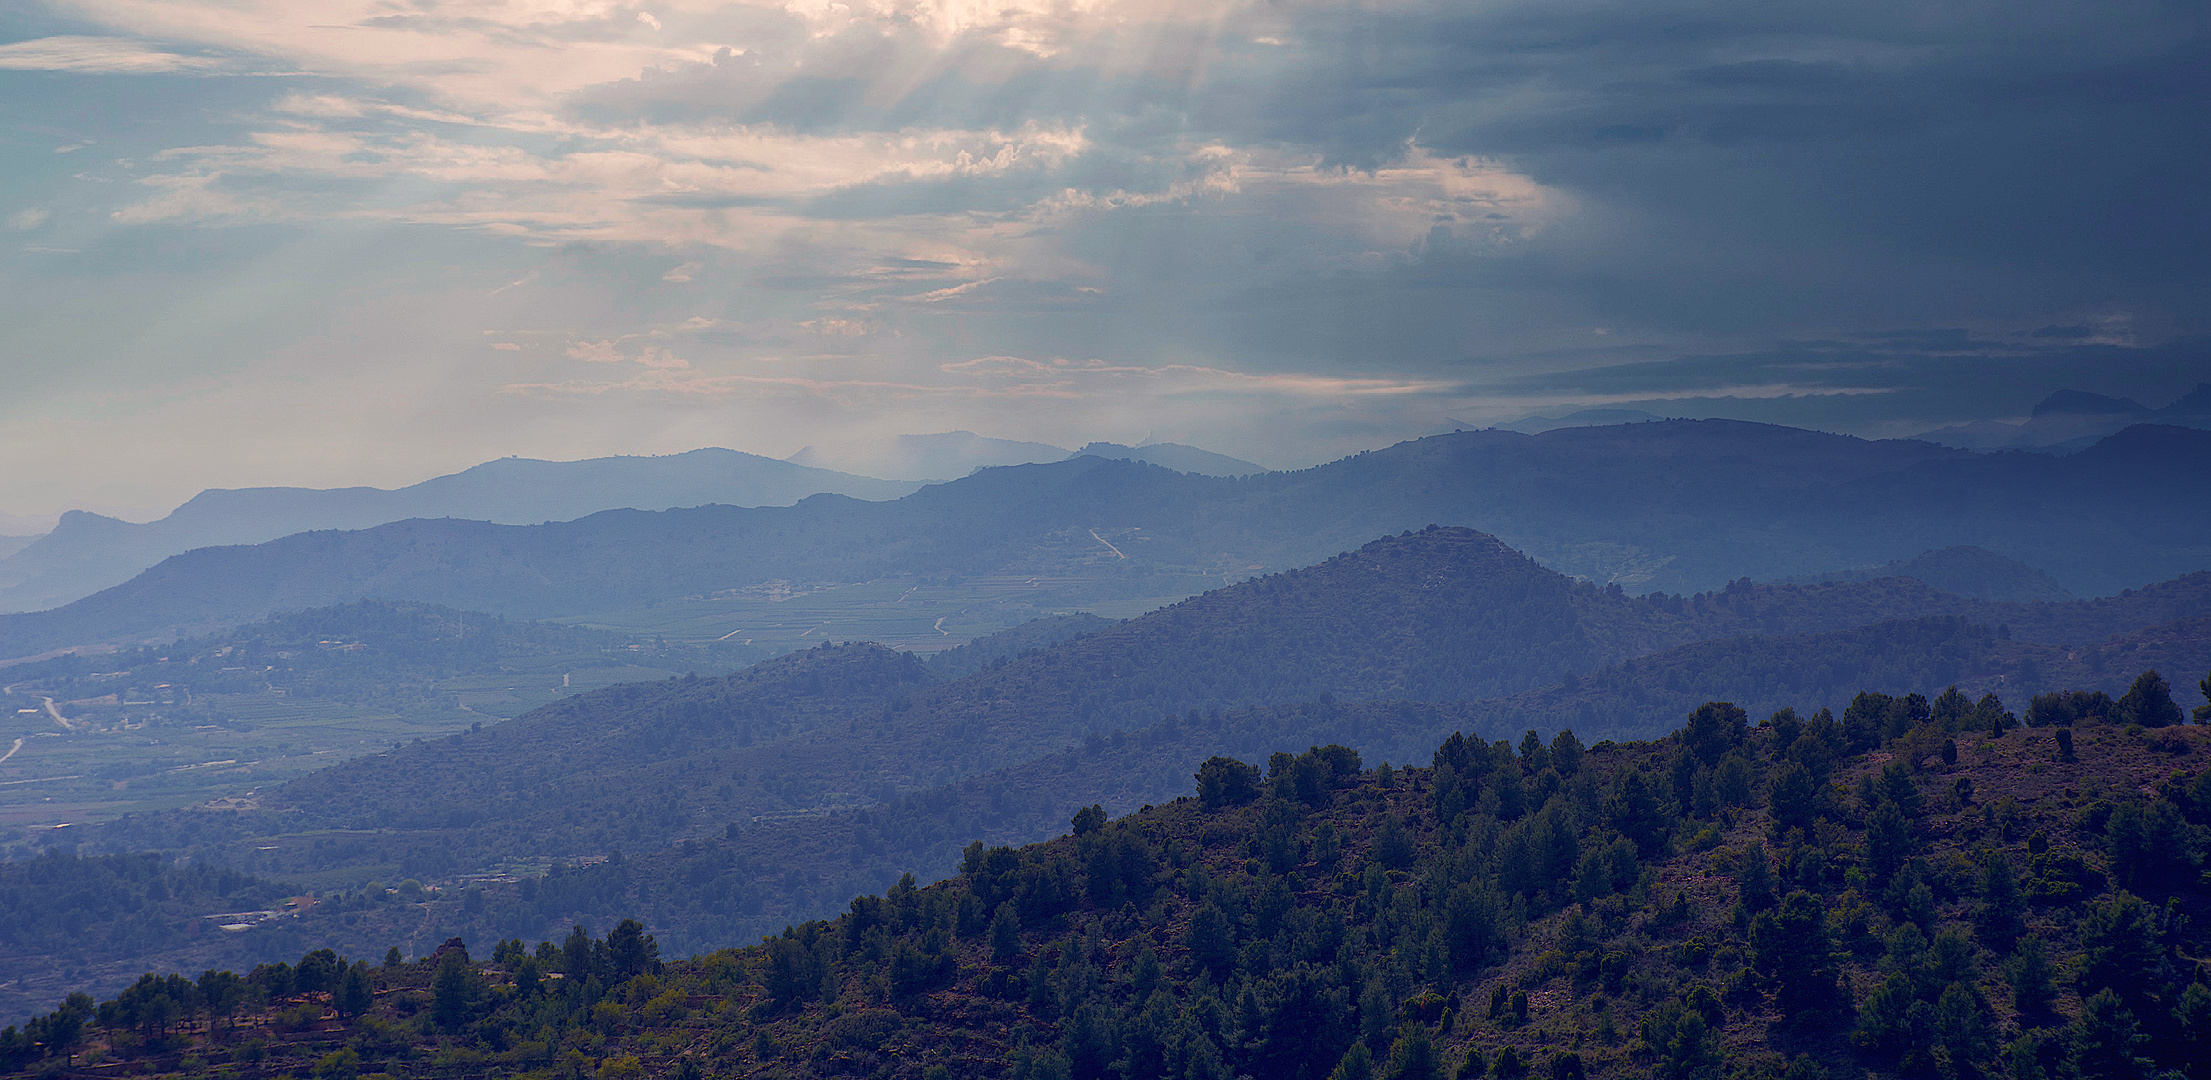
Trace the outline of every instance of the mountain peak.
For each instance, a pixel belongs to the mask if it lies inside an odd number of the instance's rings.
[[[1196,447],[1175,443],[1150,443],[1134,446],[1099,441],[1090,443],[1073,452],[1070,457],[1093,456],[1114,459],[1127,459],[1147,462],[1180,472],[1220,477],[1244,476],[1271,471],[1265,467],[1252,462]]]
[[[2199,382],[2190,392],[2156,412],[2161,417],[2211,418],[2211,382]]]
[[[2044,399],[2033,408],[2032,416],[2037,418],[2049,415],[2117,415],[2134,416],[2147,415],[2151,410],[2132,399],[2118,398],[2082,391],[2066,389],[2057,391]]]

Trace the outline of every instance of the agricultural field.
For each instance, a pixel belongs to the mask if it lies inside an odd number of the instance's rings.
[[[0,669],[0,834],[27,838],[39,830],[75,827],[138,811],[206,804],[248,806],[257,791],[341,760],[510,718],[566,696],[619,683],[659,680],[696,671],[716,673],[741,667],[757,655],[740,647],[665,647],[603,632],[519,623],[421,605],[364,604],[296,613],[212,636],[127,651],[57,657]]]
[[[1007,576],[949,580],[899,577],[856,583],[772,583],[702,596],[687,597],[638,608],[555,621],[684,643],[723,642],[779,653],[832,641],[873,641],[904,651],[931,652],[959,646],[978,636],[1009,629],[1035,619],[1084,612],[1115,619],[1133,617],[1221,584],[1219,576],[1191,574],[1152,579],[1144,596],[1101,598],[1096,579],[1083,577]]]

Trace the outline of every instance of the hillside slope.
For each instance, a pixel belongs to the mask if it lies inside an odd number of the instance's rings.
[[[1719,695],[1758,706],[1839,704],[1850,686],[1959,683],[2020,701],[2057,679],[2092,685],[2155,666],[2178,672],[2211,667],[2211,619],[2199,617],[2100,648],[2026,642],[1952,615],[1859,628],[1871,612],[1906,610],[1915,597],[1945,611],[1996,613],[2050,637],[2142,618],[2171,606],[2211,609],[2201,590],[2211,578],[2107,601],[1997,606],[1934,593],[1916,582],[1741,588],[1701,602],[1630,597],[1566,580],[1472,530],[1438,529],[1382,540],[1313,568],[1245,583],[931,685],[920,661],[867,644],[817,648],[726,678],[644,684],[581,695],[500,726],[341,764],[261,795],[257,811],[136,816],[104,827],[89,839],[102,850],[163,849],[217,857],[264,872],[325,874],[328,882],[477,872],[515,853],[560,856],[655,852],[681,840],[727,839],[730,860],[782,867],[783,884],[747,890],[764,907],[743,916],[666,908],[661,925],[723,942],[840,889],[881,886],[900,870],[939,868],[981,819],[973,800],[987,796],[990,835],[1023,840],[1065,813],[1068,799],[1127,807],[1162,797],[1194,761],[1217,752],[1257,752],[1346,737],[1391,754],[1457,727],[1493,733],[1571,727],[1595,737],[1641,737],[1666,728],[1694,703]],[[1335,699],[1349,729],[1233,709]],[[965,810],[902,811],[873,826],[862,808],[901,798],[952,799]],[[1137,739],[1098,759],[1052,756],[1078,745],[1088,753],[1117,729]],[[1219,731],[1187,724],[1190,712],[1243,716]],[[1373,701],[1478,702],[1413,709]]]
[[[1863,581],[1892,576],[1913,578],[1947,591],[1979,599],[2023,602],[2072,600],[2071,594],[2042,572],[2017,561],[1974,546],[1956,546],[1871,568],[1839,571],[1787,579],[1794,584],[1834,581]]]
[[[261,543],[301,532],[364,528],[412,518],[459,518],[521,525],[568,520],[616,507],[649,510],[716,504],[746,507],[788,505],[815,493],[830,492],[863,499],[893,499],[913,492],[917,484],[844,474],[717,447],[658,457],[612,457],[563,462],[506,458],[395,490],[362,487],[337,489],[275,488],[213,489],[201,492],[160,520],[139,524],[79,511],[68,512],[50,533],[0,561],[0,611],[28,611],[55,607],[122,583],[169,556],[204,547]]]
[[[1477,526],[1569,574],[1642,588],[1713,589],[1740,576],[1775,578],[1900,559],[1928,550],[1973,544],[2041,568],[2075,593],[2101,594],[2211,566],[2211,528],[2197,508],[2211,503],[2211,431],[2134,427],[2070,458],[2028,454],[1975,455],[1919,443],[1877,443],[1791,429],[1722,421],[1672,421],[1522,434],[1492,430],[1436,436],[1306,470],[1222,480],[1087,456],[1052,464],[991,469],[884,504],[820,495],[790,507],[620,511],[527,528],[460,521],[404,521],[357,532],[304,534],[253,547],[203,549],[175,557],[122,585],[57,610],[0,617],[0,655],[22,655],[121,636],[151,635],[361,597],[427,600],[522,617],[584,616],[768,581],[863,581],[896,574],[934,576],[1015,575],[1061,581],[1070,598],[1155,596],[1321,559],[1381,533],[1441,523]]]
[[[1262,770],[1219,758],[1199,770],[1197,794],[1120,819],[1084,812],[1065,837],[1028,848],[970,847],[956,879],[857,898],[839,919],[798,925],[755,947],[667,963],[635,924],[538,946],[501,942],[493,966],[458,951],[358,971],[362,986],[339,1015],[301,1012],[289,971],[255,973],[241,1022],[225,1035],[166,1032],[194,1008],[188,989],[154,985],[105,1009],[89,1030],[45,1022],[62,1047],[18,1044],[15,1067],[86,1046],[164,1074],[226,1062],[263,1073],[465,1066],[498,1076],[554,1068],[614,1075],[1310,1078],[1974,1075],[2199,1076],[2211,1058],[2211,981],[2196,960],[2211,941],[2200,855],[2211,826],[2211,741],[2200,727],[2143,731],[2107,723],[1994,731],[1995,714],[1922,719],[1870,697],[1845,716],[1782,714],[1758,724],[1723,702],[1703,707],[1672,737],[1647,743],[1445,740],[1423,768],[1371,769],[1343,746],[1277,756]],[[286,1024],[322,1033],[268,1042]]]

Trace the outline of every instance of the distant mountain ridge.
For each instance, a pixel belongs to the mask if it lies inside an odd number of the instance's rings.
[[[1652,735],[1702,699],[1816,706],[1863,687],[1947,684],[2001,690],[2015,708],[2054,677],[2098,686],[2152,663],[2184,672],[2211,663],[2210,573],[2104,600],[2020,605],[1967,600],[1900,578],[1805,586],[1744,584],[1711,596],[1629,598],[1543,569],[1489,535],[1441,528],[1377,540],[1319,565],[1221,589],[1119,625],[1082,620],[1004,637],[1009,646],[1069,629],[1077,635],[1013,656],[1008,647],[954,681],[930,683],[928,665],[874,645],[809,649],[722,679],[672,680],[597,690],[477,732],[348,762],[265,793],[252,813],[147,815],[104,826],[89,838],[104,851],[157,847],[266,872],[422,876],[463,872],[500,852],[693,851],[702,838],[785,875],[752,888],[777,897],[764,915],[743,913],[664,882],[659,924],[698,944],[748,939],[766,924],[819,912],[799,890],[840,901],[855,888],[886,886],[901,868],[940,872],[969,838],[1034,839],[1092,800],[1127,807],[1184,789],[1192,765],[1209,753],[1250,753],[1350,737],[1389,755],[1460,728],[1491,737],[1569,726],[1592,738]],[[985,773],[1017,794],[979,799]],[[895,799],[896,814],[860,809]]]
[[[1073,452],[1070,457],[1087,455],[1105,458],[1143,461],[1181,472],[1220,477],[1233,477],[1268,472],[1267,468],[1252,462],[1178,443],[1149,443],[1133,447],[1107,442],[1093,442]]]
[[[1240,476],[1269,471],[1263,465],[1179,443],[1144,443],[1135,447],[1097,440],[1071,452],[1051,444],[994,438],[960,430],[951,432],[872,439],[835,447],[807,446],[785,460],[800,464],[920,481],[948,481],[968,476],[978,469],[1055,462],[1087,455],[1110,459],[1144,461],[1181,472],[1212,476]]]
[[[1577,410],[1558,417],[1531,415],[1512,421],[1488,426],[1501,430],[1530,434],[1536,434],[1564,427],[1601,426],[1659,421],[1666,418],[1638,409],[1623,409],[1602,408]]]
[[[1986,420],[1938,429],[1921,434],[1917,438],[1949,446],[1975,450],[2026,449],[2061,452],[2081,449],[2132,424],[2149,423],[2211,429],[2211,383],[2198,383],[2194,389],[2163,408],[2151,409],[2134,400],[2069,389],[2056,391],[2037,404],[2026,421],[2015,424]]]
[[[572,519],[616,507],[655,510],[717,503],[738,506],[788,505],[815,493],[830,492],[863,499],[891,499],[910,493],[918,484],[831,472],[719,447],[660,457],[610,457],[564,462],[507,457],[399,489],[362,488],[318,489],[279,487],[205,490],[160,520],[140,525],[82,511],[67,512],[52,532],[0,561],[0,608],[21,611],[53,607],[120,583],[169,556],[203,547],[259,543],[314,530],[359,529],[411,518],[457,518],[521,525]]]
[[[1909,577],[1952,593],[1977,599],[2024,602],[2069,600],[2073,595],[2041,571],[2015,560],[1975,546],[1961,545],[1876,567],[1799,576],[1786,579],[1791,583],[1812,583],[1834,581],[1865,581],[1883,577]]]
[[[832,447],[806,446],[786,459],[797,464],[920,481],[943,481],[965,477],[980,468],[1053,462],[1066,458],[1070,452],[1063,448],[1041,443],[985,437],[963,429],[944,433],[894,436]]]
[[[2211,566],[2211,431],[2141,424],[2075,455],[1977,454],[1911,441],[1878,442],[1736,421],[1672,421],[1559,430],[1533,436],[1491,430],[1432,437],[1306,469],[1225,480],[1087,456],[1051,464],[992,469],[882,504],[819,494],[790,507],[609,511],[568,522],[523,526],[417,519],[354,532],[316,531],[253,547],[207,548],[176,556],[125,584],[54,611],[0,616],[0,658],[89,642],[176,632],[358,598],[417,599],[519,617],[579,617],[771,580],[862,581],[900,574],[1054,576],[1099,596],[1160,596],[1161,582],[1206,574],[1221,582],[1323,559],[1378,533],[1449,523],[1479,527],[1552,568],[1597,581],[1685,591],[1716,589],[1739,574],[1769,580],[1845,566],[1875,565],[1965,543],[2038,566],[2069,590],[2093,596]]]

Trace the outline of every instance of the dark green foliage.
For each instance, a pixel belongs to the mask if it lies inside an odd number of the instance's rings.
[[[1757,801],[1685,822],[1659,794],[1687,741],[1597,745],[1565,781],[1552,745],[1448,739],[1425,770],[1339,771],[1340,745],[1280,755],[1243,805],[1185,798],[1028,848],[967,846],[957,878],[926,888],[905,877],[831,921],[801,923],[753,949],[656,964],[642,925],[620,925],[602,942],[579,929],[533,952],[503,940],[491,955],[514,978],[485,981],[455,942],[430,962],[376,972],[311,952],[297,965],[266,965],[243,981],[271,1003],[318,979],[412,980],[359,1021],[371,1028],[389,1000],[422,1002],[424,1043],[530,1072],[551,1059],[524,1046],[592,1045],[610,1080],[636,1055],[645,1075],[674,1075],[689,1054],[707,1071],[980,1074],[1098,1078],[1445,1076],[1448,1061],[1494,1075],[1810,1078],[1865,1067],[1885,1075],[2055,1078],[2191,1068],[2192,1040],[2211,1030],[2211,994],[2187,959],[2202,955],[2195,885],[2142,901],[2093,846],[2158,818],[2192,836],[2169,756],[2111,726],[2082,733],[2106,807],[2102,836],[2075,832],[2072,809],[2013,798],[2083,784],[2089,764],[2048,778],[2023,767],[2043,752],[2018,739],[1960,748],[1957,770],[1978,769],[1992,791],[1984,808],[1927,796],[1905,753],[1930,762],[1945,735],[1931,715],[1885,745],[1885,763],[1836,749],[1845,721],[1789,714],[1745,733],[1702,771],[1739,759],[1757,775],[1818,774],[1841,790],[1783,829]],[[162,1005],[113,1019],[160,1038]],[[1874,840],[1881,820],[1903,835],[1889,855]],[[1517,815],[1496,793],[1518,783]],[[1648,852],[1628,830],[1653,829]]]
[[[1672,1080],[1719,1080],[1723,1063],[1718,1035],[1706,1013],[1678,1001],[1669,1001],[1655,1010],[1643,1020],[1642,1036],[1659,1060],[1655,1075]]]
[[[2114,713],[2121,722],[2139,724],[2144,727],[2162,727],[2185,722],[2185,718],[2178,705],[2173,701],[2168,682],[2153,669],[2141,673],[2115,705]]]
[[[47,1005],[79,984],[57,977],[55,958],[165,957],[178,966],[196,970],[211,965],[249,966],[257,954],[235,938],[215,932],[202,915],[272,909],[297,889],[231,869],[197,863],[182,865],[155,854],[79,857],[50,851],[30,860],[0,863],[0,970],[11,974],[0,982],[0,1017],[23,1015]]]
[[[2054,975],[2043,944],[2037,938],[2027,938],[2020,941],[2001,969],[2011,989],[2014,1007],[2023,1019],[2031,1023],[2045,1017],[2056,994]]]
[[[999,904],[991,921],[989,929],[993,963],[1008,964],[1019,958],[1023,952],[1020,937],[1020,922],[1011,901]]]
[[[1374,1073],[1372,1056],[1363,1043],[1354,1042],[1337,1065],[1328,1075],[1328,1080],[1373,1080]]]
[[[1201,803],[1209,810],[1248,804],[1259,795],[1260,773],[1257,767],[1227,757],[1215,756],[1202,764],[1196,776]]]
[[[2159,939],[2158,915],[2146,902],[2123,890],[2109,900],[2095,904],[2080,928],[2082,955],[2076,984],[2083,998],[2105,990],[2116,992],[2123,1003],[2142,1012],[2153,1002],[2165,949]]]
[[[436,966],[432,981],[431,1017],[440,1027],[454,1032],[472,1021],[488,996],[488,990],[482,977],[470,962],[465,950],[452,950],[445,953]]]
[[[1705,766],[1716,765],[1721,756],[1741,742],[1747,729],[1747,713],[1730,702],[1709,702],[1692,712],[1680,736],[1684,743]]]
[[[2031,700],[2026,722],[2031,727],[2070,726],[2076,723],[2090,723],[2110,717],[2116,708],[2109,695],[2101,691],[2070,691],[2034,695]]]
[[[2026,905],[2020,893],[2016,874],[2008,857],[1999,851],[1986,857],[1981,878],[1981,897],[1975,912],[1977,930],[1986,946],[1999,952],[2006,951],[2021,932]]]
[[[1444,1080],[1444,1070],[1425,1025],[1412,1025],[1392,1046],[1389,1059],[1381,1074],[1382,1080]]]
[[[1101,805],[1094,804],[1077,811],[1071,822],[1072,834],[1078,836],[1086,836],[1101,830],[1107,818]]]
[[[356,1017],[366,1012],[373,1003],[373,981],[365,964],[355,964],[347,969],[333,993],[333,1005],[343,1016]]]
[[[2154,1063],[2143,1053],[2150,1038],[2141,1031],[2136,1017],[2111,990],[2103,990],[2087,997],[2070,1033],[2072,1051],[2068,1064],[2074,1075],[2102,1080],[2131,1080],[2149,1075]]]
[[[1646,774],[1638,769],[1623,772],[1614,782],[1614,791],[1606,805],[1606,815],[1611,826],[1636,845],[1641,855],[1651,857],[1664,850],[1668,837],[1671,817],[1661,805]]]
[[[30,1018],[20,1027],[10,1026],[0,1031],[0,1068],[16,1070],[50,1058],[70,1059],[82,1039],[85,1024],[95,1016],[95,1004],[90,996],[80,992],[71,994],[58,1009],[46,1015]]]
[[[1776,910],[1762,913],[1753,921],[1749,935],[1755,969],[1777,985],[1775,1000],[1786,1016],[1808,1017],[1832,1006],[1836,988],[1824,914],[1818,898],[1804,890],[1791,891]]]
[[[2121,885],[2136,892],[2161,894],[2196,884],[2197,840],[2178,808],[2171,802],[2160,798],[2146,807],[2131,800],[2113,809],[2104,829],[2111,872]]]

